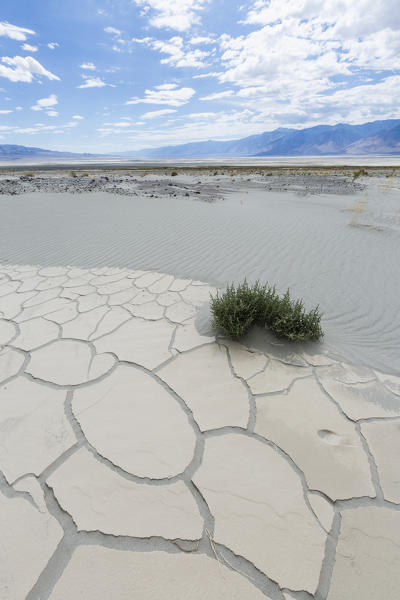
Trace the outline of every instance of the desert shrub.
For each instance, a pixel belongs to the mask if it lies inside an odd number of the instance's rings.
[[[292,341],[299,341],[316,340],[320,339],[323,335],[322,329],[320,324],[321,316],[318,306],[307,312],[302,299],[295,300],[291,298],[288,290],[282,298],[278,297],[274,300],[270,309],[266,308],[262,324],[273,332],[276,336],[286,338]]]
[[[353,182],[361,176],[365,176],[369,174],[368,173],[365,169],[361,169],[357,171],[354,171],[353,174]]]
[[[232,284],[227,286],[226,291],[220,296],[217,291],[216,297],[211,296],[211,309],[213,316],[213,327],[221,330],[228,335],[234,338],[238,338],[242,336],[249,330],[253,323],[258,321],[262,313],[266,294],[266,288],[257,282],[250,287],[246,281],[236,287]]]
[[[76,171],[72,170],[70,172],[70,176],[76,178],[77,176],[77,175]]]
[[[177,176],[179,174],[175,171],[171,172],[171,177]]]
[[[222,330],[226,335],[236,339],[246,334],[252,325],[257,324],[272,331],[275,335],[294,341],[318,340],[324,335],[321,326],[321,314],[318,306],[306,312],[303,300],[296,300],[291,298],[289,290],[281,297],[276,291],[275,287],[265,285],[261,286],[259,281],[250,286],[246,280],[235,287],[232,283],[221,295],[211,296],[211,309],[213,316],[213,328]]]

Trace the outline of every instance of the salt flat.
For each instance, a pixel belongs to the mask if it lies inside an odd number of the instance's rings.
[[[400,474],[397,456],[400,434],[400,372],[394,359],[398,329],[395,310],[393,264],[398,248],[398,181],[379,178],[352,187],[347,179],[339,196],[328,181],[323,193],[276,192],[261,178],[253,187],[243,180],[202,186],[185,176],[161,179],[151,174],[128,186],[122,180],[112,194],[102,191],[61,194],[53,191],[1,196],[1,228],[0,303],[0,596],[6,600],[130,598],[184,598],[300,600],[396,600],[400,583]],[[206,310],[210,293],[230,278],[238,280],[248,273],[251,278],[267,275],[313,302],[320,293],[328,340],[307,346],[290,345],[256,332],[238,344],[210,330]]]

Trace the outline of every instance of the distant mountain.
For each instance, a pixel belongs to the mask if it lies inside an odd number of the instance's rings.
[[[351,144],[348,148],[348,153],[359,154],[369,153],[380,154],[400,154],[400,123],[398,125],[387,130],[379,133],[376,135],[372,135]]]
[[[4,145],[0,145],[0,160],[36,159],[44,158],[55,159],[63,159],[95,156],[95,155],[64,152],[53,151],[34,147],[27,147],[20,145],[12,145],[6,144]]]
[[[171,158],[240,157],[263,156],[305,156],[359,154],[400,154],[400,119],[376,121],[359,125],[340,124],[333,126],[323,125],[302,129],[290,129],[282,128],[236,140],[195,142],[181,145],[160,147],[138,151],[115,153],[115,156],[138,158],[151,158],[156,159]]]
[[[262,150],[287,132],[295,131],[290,129],[279,128],[271,132],[267,132],[236,140],[222,141],[214,141],[210,140],[201,142],[193,142],[181,145],[173,146],[168,146],[157,148],[138,151],[129,151],[113,153],[113,156],[128,157],[133,156],[151,158],[183,158],[219,156],[231,157],[244,156],[251,156]]]
[[[0,145],[0,160],[43,159],[90,159],[112,157],[150,159],[172,159],[245,157],[353,155],[368,155],[373,154],[400,155],[400,119],[390,119],[371,122],[359,125],[340,124],[332,126],[323,125],[302,129],[279,128],[275,130],[235,140],[191,142],[186,144],[141,150],[118,152],[110,155],[80,154],[52,151],[39,148],[14,145]]]
[[[321,155],[366,154],[395,153],[399,151],[393,143],[385,142],[384,137],[391,131],[396,129],[400,124],[400,120],[388,120],[384,121],[377,121],[360,125],[339,124],[334,126],[319,126],[291,132],[278,139],[269,148],[259,152],[258,156]],[[397,141],[400,142],[400,131],[397,135]]]

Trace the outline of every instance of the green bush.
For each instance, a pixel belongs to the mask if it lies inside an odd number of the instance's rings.
[[[246,280],[235,287],[232,283],[221,295],[211,296],[211,309],[213,316],[213,328],[219,329],[232,338],[239,338],[246,334],[252,325],[257,324],[272,331],[275,335],[294,341],[318,340],[324,335],[320,324],[321,316],[318,306],[307,312],[305,309],[303,300],[295,300],[290,297],[289,289],[281,298],[277,293],[275,287],[261,286],[258,281],[250,287]]]
[[[361,169],[358,171],[354,171],[353,174],[353,182],[361,176],[367,176],[368,174],[368,173],[365,169]]]
[[[262,287],[257,281],[251,288],[246,281],[235,288],[233,284],[227,287],[226,291],[221,296],[211,297],[211,308],[214,318],[213,327],[220,329],[232,337],[237,338],[242,336],[250,329],[251,325],[259,319],[263,309],[266,292],[266,286]]]

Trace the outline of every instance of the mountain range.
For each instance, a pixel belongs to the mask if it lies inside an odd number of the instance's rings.
[[[391,119],[370,122],[359,125],[340,124],[334,125],[320,125],[303,129],[279,128],[275,130],[234,140],[193,142],[185,144],[140,150],[134,150],[113,153],[107,156],[126,158],[176,159],[218,157],[306,156],[363,155],[377,154],[400,155],[400,119]],[[0,160],[30,159],[56,159],[101,157],[99,155],[66,153],[14,145],[0,145]]]
[[[9,144],[0,145],[0,160],[6,160],[29,159],[29,158],[36,159],[45,158],[52,159],[62,159],[86,157],[94,156],[94,155],[78,153],[64,152],[55,151],[34,147],[28,147],[20,145]]]

